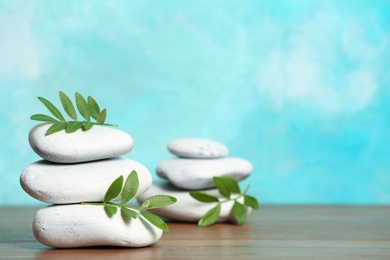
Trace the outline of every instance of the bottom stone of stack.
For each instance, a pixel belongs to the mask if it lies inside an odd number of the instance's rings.
[[[120,212],[113,216],[109,217],[102,206],[72,204],[74,205],[49,206],[38,211],[33,222],[33,233],[37,240],[43,244],[54,247],[61,248],[68,248],[96,246],[142,247],[151,245],[161,238],[163,231],[154,226],[145,219],[139,217],[136,219],[131,219],[128,223],[122,218]]]
[[[200,202],[190,196],[190,191],[178,188],[167,182],[158,182],[151,185],[151,187],[144,193],[138,196],[137,199],[140,204],[149,197],[159,194],[164,194],[172,196],[178,199],[176,203],[163,208],[151,209],[150,211],[158,215],[175,220],[190,222],[197,222],[212,208],[216,206],[216,203],[208,203]],[[216,221],[218,222],[236,221],[236,217],[231,213],[234,201],[230,201],[221,204],[220,218]],[[208,189],[200,191],[221,198],[217,189]],[[251,208],[246,207],[248,216],[251,212]],[[240,197],[237,202],[243,203],[243,197]]]

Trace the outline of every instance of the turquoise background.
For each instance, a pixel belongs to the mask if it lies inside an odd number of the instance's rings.
[[[43,96],[59,106],[58,93],[60,89],[71,96],[77,91],[85,96],[92,95],[101,106],[108,109],[107,122],[120,124],[119,129],[129,133],[135,141],[135,148],[126,157],[141,161],[154,175],[156,165],[162,160],[172,157],[166,150],[168,141],[180,137],[202,137],[214,139],[228,145],[232,155],[244,158],[254,163],[255,171],[244,183],[252,185],[249,194],[256,196],[261,203],[321,203],[390,204],[390,87],[390,1],[153,1],[4,1],[0,2],[0,68],[1,106],[0,119],[2,123],[0,134],[0,205],[40,204],[23,192],[19,184],[20,173],[29,164],[40,159],[28,145],[28,131],[37,123],[29,120],[31,114],[47,112],[36,96]]]

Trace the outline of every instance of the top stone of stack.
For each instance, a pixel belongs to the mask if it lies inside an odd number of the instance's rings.
[[[157,166],[156,171],[158,176],[162,178],[168,179],[170,183],[179,188],[187,190],[209,189],[216,187],[212,177],[230,177],[238,181],[242,180],[249,176],[253,170],[253,166],[249,161],[239,158],[227,157],[229,151],[226,146],[218,142],[212,140],[199,138],[180,138],[170,142],[167,147],[170,152],[181,158],[174,158],[162,161]]]
[[[133,147],[134,143],[132,137],[126,133],[119,130],[96,125],[87,131],[83,131],[79,130],[71,134],[67,134],[64,130],[51,135],[44,135],[51,124],[43,123],[43,124],[39,124],[32,128],[29,134],[29,141],[32,148],[35,152],[45,160],[57,163],[78,163],[105,159],[123,155],[129,153]]]
[[[176,139],[172,141],[168,144],[168,150],[173,154],[183,158],[202,159],[208,159],[221,158],[227,156],[229,152],[228,148],[224,145],[215,141],[210,140],[206,139],[196,138],[179,138],[181,139]]]

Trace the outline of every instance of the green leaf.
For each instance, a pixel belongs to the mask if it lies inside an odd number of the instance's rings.
[[[241,225],[245,223],[246,219],[246,210],[245,206],[240,203],[236,201],[235,201],[233,206],[232,209],[233,212],[236,217],[239,224]]]
[[[49,116],[48,116],[41,114],[35,114],[30,117],[31,120],[46,122],[54,123],[59,122],[59,121]]]
[[[148,198],[142,203],[140,211],[149,209],[158,208],[164,207],[172,204],[176,202],[177,200],[177,199],[171,196],[165,195],[156,195]]]
[[[111,200],[117,197],[120,193],[122,189],[123,181],[123,177],[122,175],[115,180],[114,180],[107,191],[105,195],[104,200],[103,202],[106,203]]]
[[[46,132],[46,136],[49,135],[50,135],[65,129],[67,126],[67,124],[68,123],[59,121],[55,123],[50,126]]]
[[[82,128],[83,124],[82,122],[76,121],[71,121],[70,123],[69,121],[65,130],[66,133],[72,133],[76,131],[81,128]]]
[[[61,113],[51,102],[46,99],[42,97],[38,97],[38,98],[46,107],[50,112],[51,114],[57,118],[62,121],[66,121]]]
[[[219,199],[217,197],[213,196],[210,195],[202,192],[193,191],[189,194],[195,199],[202,202],[219,202]]]
[[[141,211],[140,214],[152,224],[158,228],[166,232],[169,232],[169,229],[167,225],[161,218],[156,215],[146,211]]]
[[[103,109],[99,115],[97,116],[96,120],[98,124],[104,124],[104,123],[106,119],[106,109]]]
[[[77,119],[77,115],[73,104],[67,95],[61,91],[60,90],[59,95],[60,99],[63,107],[65,111],[72,119],[76,121]]]
[[[241,193],[241,191],[237,181],[234,179],[230,177],[221,177],[221,181],[223,182],[225,187],[232,193]]]
[[[116,124],[106,124],[105,122],[107,114],[106,108],[101,111],[95,99],[88,95],[88,103],[80,93],[76,92],[75,94],[76,102],[76,106],[78,110],[82,116],[86,120],[84,122],[78,121],[75,106],[67,95],[63,92],[59,90],[59,96],[62,105],[66,113],[71,117],[71,121],[66,121],[59,109],[53,105],[50,101],[42,97],[37,97],[41,101],[54,117],[49,116],[42,114],[35,114],[30,117],[31,120],[57,124],[51,127],[50,131],[47,131],[46,136],[65,129],[66,133],[72,133],[80,129],[80,123],[81,125],[82,130],[88,130],[94,126],[95,124],[109,126],[119,126]],[[97,122],[91,122],[91,115]],[[67,125],[61,124],[59,122],[67,123]]]
[[[105,205],[104,208],[108,216],[111,217],[117,213],[117,207],[115,206]]]
[[[214,177],[213,179],[216,186],[218,190],[221,195],[227,198],[230,198],[230,191],[221,177]]]
[[[218,220],[220,213],[221,208],[221,204],[219,202],[218,205],[211,209],[199,220],[198,225],[199,226],[203,227],[208,226],[213,224]]]
[[[248,195],[244,195],[244,205],[248,206],[254,209],[258,209],[259,207],[259,205],[257,199]]]
[[[93,118],[97,120],[98,117],[100,113],[100,109],[97,103],[94,98],[93,98],[90,96],[89,95],[87,99],[88,101],[88,105],[90,113],[90,114]]]
[[[82,95],[80,93],[76,92],[75,94],[76,102],[77,107],[81,115],[88,121],[90,121],[90,113],[88,105],[86,101]]]
[[[121,207],[122,218],[123,216],[124,215],[131,218],[136,219],[138,215],[137,212],[136,212],[133,210],[129,209],[125,207]]]
[[[138,190],[139,186],[139,181],[137,172],[133,170],[128,176],[125,183],[122,191],[121,200],[121,205],[123,205],[133,198]]]
[[[83,123],[83,130],[88,130],[93,127],[94,123],[93,122],[85,121]]]

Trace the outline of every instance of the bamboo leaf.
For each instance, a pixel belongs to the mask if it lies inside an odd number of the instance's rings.
[[[138,190],[139,186],[139,181],[137,172],[133,170],[128,176],[125,183],[122,191],[121,200],[121,205],[123,205],[133,198]]]
[[[136,212],[132,210],[125,207],[121,207],[121,215],[123,220],[127,223],[129,223],[131,219],[136,219],[138,215],[137,214]]]
[[[35,114],[30,117],[31,120],[46,122],[54,123],[59,122],[59,121],[49,116],[48,116],[41,114]]]
[[[214,177],[213,179],[216,186],[218,190],[221,195],[227,198],[230,198],[230,191],[221,177]]]
[[[219,202],[218,198],[202,192],[193,191],[189,194],[195,199],[202,202]]]
[[[66,121],[61,113],[51,102],[46,99],[42,97],[38,97],[38,98],[46,107],[50,112],[51,114],[57,118],[62,121]]]
[[[146,219],[152,224],[158,228],[166,232],[169,232],[169,229],[167,225],[161,218],[156,215],[146,211],[141,211],[141,215]]]
[[[76,103],[78,110],[83,117],[88,121],[90,121],[90,113],[88,105],[86,101],[82,95],[79,93],[77,92],[75,93]]]
[[[97,120],[98,117],[100,113],[100,109],[97,103],[94,98],[93,98],[90,96],[89,95],[87,99],[88,101],[88,105],[90,113],[90,114],[93,118]]]
[[[65,130],[66,133],[72,133],[76,131],[81,128],[82,128],[83,124],[83,122],[75,121],[71,121],[70,123],[69,121]]]
[[[172,204],[176,202],[177,200],[177,199],[171,196],[165,195],[156,195],[148,198],[142,203],[140,211],[149,209],[158,208],[164,207]]]
[[[60,91],[59,94],[60,99],[63,107],[65,111],[73,120],[77,121],[77,115],[74,106],[72,102],[69,98],[64,92]]]
[[[65,129],[67,126],[67,124],[68,123],[59,121],[55,123],[50,126],[46,132],[46,136],[49,135],[50,135]]]
[[[104,124],[104,123],[106,119],[106,109],[103,109],[96,119],[97,123],[100,124]]]
[[[220,202],[219,204],[211,209],[199,220],[198,225],[199,226],[203,227],[208,226],[213,224],[218,220],[220,213],[221,207]]]
[[[115,206],[105,205],[104,208],[108,216],[111,217],[117,213],[117,207]]]
[[[244,205],[248,206],[254,209],[259,209],[259,205],[257,199],[248,195],[244,195]]]
[[[236,201],[235,201],[233,206],[232,209],[233,212],[236,217],[237,220],[240,225],[244,224],[246,220],[246,210],[245,206],[240,203]]]
[[[122,189],[123,181],[123,177],[122,175],[115,180],[114,180],[108,189],[105,195],[103,202],[106,203],[111,200],[117,197],[120,193]]]

